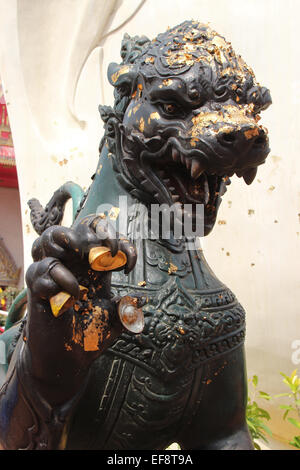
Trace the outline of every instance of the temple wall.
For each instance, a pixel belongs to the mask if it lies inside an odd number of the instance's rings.
[[[269,129],[271,152],[266,164],[259,169],[257,178],[249,188],[235,176],[223,201],[216,226],[212,234],[203,241],[203,247],[208,261],[215,272],[235,293],[247,312],[247,360],[249,377],[256,373],[259,378],[259,388],[273,394],[284,392],[279,371],[290,374],[300,364],[300,325],[298,301],[300,284],[299,274],[300,270],[300,191],[299,187],[300,121],[298,109],[300,102],[300,64],[298,58],[298,19],[300,15],[300,3],[296,0],[216,0],[209,2],[205,0],[126,1],[82,0],[49,0],[45,2],[0,0],[0,17],[4,19],[0,32],[0,71],[4,84],[15,148],[20,189],[25,262],[25,268],[30,262],[30,247],[36,236],[31,227],[26,202],[31,197],[37,197],[44,205],[57,188],[70,179],[88,188],[97,163],[99,141],[102,134],[102,124],[98,116],[97,105],[112,103],[112,90],[106,79],[107,64],[112,61],[119,61],[120,42],[125,31],[132,35],[145,34],[151,38],[168,27],[190,18],[211,23],[214,29],[225,36],[253,69],[259,82],[271,90],[273,105],[263,114],[261,123]],[[275,399],[270,405],[273,418],[271,426],[276,436],[285,439],[293,433],[293,427],[287,423],[284,427],[278,408],[278,403]]]
[[[22,231],[21,216],[19,192],[17,189],[0,187],[0,237],[2,238],[6,248],[13,259],[17,269],[21,268],[18,288],[20,289],[24,286],[23,273],[23,248]]]

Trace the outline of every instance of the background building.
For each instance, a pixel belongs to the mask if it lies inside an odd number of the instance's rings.
[[[23,246],[20,202],[16,165],[13,144],[6,103],[0,78],[0,311],[6,311],[13,296],[23,285]],[[0,324],[3,323],[4,315],[0,319]]]

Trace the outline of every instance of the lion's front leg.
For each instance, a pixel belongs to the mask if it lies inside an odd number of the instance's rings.
[[[49,228],[36,243],[33,249],[34,262],[27,271],[26,280],[28,287],[28,311],[26,324],[13,356],[7,378],[0,395],[0,443],[4,449],[32,448],[37,449],[56,449],[64,446],[67,423],[85,387],[91,364],[121,334],[123,326],[118,315],[120,300],[111,298],[110,291],[110,282],[111,274],[110,270],[96,271],[92,268],[88,257],[91,247],[102,246],[109,247],[113,259],[119,250],[125,255],[125,265],[121,268],[129,272],[134,266],[136,258],[135,248],[126,240],[112,237],[110,231],[97,217],[90,216],[75,230],[57,226]],[[63,312],[57,310],[51,300],[62,291],[70,300]],[[129,307],[129,314],[139,310],[139,299],[135,299]]]

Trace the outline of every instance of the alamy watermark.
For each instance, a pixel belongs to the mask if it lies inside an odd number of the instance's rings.
[[[164,204],[151,204],[149,208],[141,203],[128,204],[128,200],[127,196],[120,196],[117,208],[110,204],[102,204],[97,207],[96,214],[108,219],[115,233],[128,234],[133,241],[141,239],[163,239],[168,240],[171,238],[178,240],[182,239],[186,241],[187,249],[195,249],[195,245],[193,241],[204,236],[204,204],[184,204],[176,203],[172,205]],[[101,237],[101,231],[99,231],[99,237]]]
[[[7,363],[6,358],[6,345],[4,341],[2,340],[0,340],[0,364],[5,364]]]
[[[293,364],[298,365],[300,364],[300,339],[295,339],[297,340],[293,340],[292,344],[291,342],[291,347],[294,351],[292,354],[291,359],[293,363]]]

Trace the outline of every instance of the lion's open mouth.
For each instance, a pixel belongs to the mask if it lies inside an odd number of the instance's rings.
[[[227,175],[220,176],[215,174],[211,174],[203,170],[199,161],[195,158],[188,157],[173,147],[170,157],[159,163],[154,166],[153,170],[157,175],[167,189],[169,194],[169,203],[178,204],[203,204],[206,208],[218,206],[221,198],[227,190],[226,186],[231,182]]]
[[[133,195],[149,206],[156,205],[172,207],[176,220],[184,222],[187,216],[194,227],[199,223],[204,225],[204,236],[210,232],[216,220],[218,209],[229,184],[231,183],[230,178],[234,174],[245,179],[246,184],[251,184],[256,175],[257,164],[250,159],[248,168],[243,162],[243,166],[238,164],[234,158],[229,159],[225,149],[225,156],[211,145],[194,148],[185,148],[183,137],[180,141],[173,135],[162,135],[147,139],[139,132],[128,132],[121,127],[121,145],[123,157],[118,162],[115,168],[119,175],[119,179],[128,189],[132,183]],[[175,134],[178,129],[172,128],[168,133]],[[140,151],[136,151],[138,145]]]

